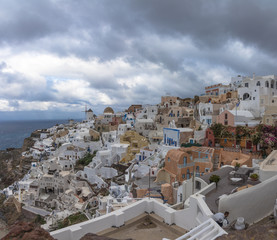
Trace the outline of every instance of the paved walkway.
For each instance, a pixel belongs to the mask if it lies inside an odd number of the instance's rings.
[[[51,212],[45,210],[40,208],[29,206],[23,206],[22,208],[26,210],[35,214],[37,214],[44,217],[47,215],[50,215]]]

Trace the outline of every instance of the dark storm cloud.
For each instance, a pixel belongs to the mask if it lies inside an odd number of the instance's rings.
[[[12,0],[10,1],[1,1],[0,20],[0,36],[1,43],[14,43],[19,44],[23,42],[30,41],[50,35],[58,32],[60,33],[66,31],[69,26],[70,22],[69,13],[67,13],[60,7],[63,7],[52,1],[43,1],[29,0],[20,2]]]
[[[216,0],[207,1],[203,0],[184,1],[152,0],[138,0],[134,1],[120,0],[115,1],[109,0],[94,1],[82,0],[67,1],[63,0],[39,1],[32,0],[20,1],[0,1],[1,5],[0,14],[0,47],[11,49],[13,55],[28,52],[50,54],[60,58],[75,57],[83,61],[88,62],[95,59],[106,67],[103,71],[108,74],[81,73],[76,70],[78,77],[85,81],[90,89],[95,89],[101,93],[105,94],[117,104],[122,105],[133,102],[150,103],[154,99],[159,99],[161,95],[168,93],[182,97],[192,97],[203,92],[206,85],[221,82],[228,82],[230,77],[238,74],[249,75],[254,72],[258,75],[276,74],[277,47],[276,49],[277,1],[228,0],[224,1]],[[22,94],[18,94],[17,98],[28,99],[43,101],[47,100],[80,104],[88,100],[70,93],[62,94],[56,90],[52,83],[47,83],[44,91],[33,92],[37,88],[33,85]],[[20,74],[2,73],[0,64],[0,79],[4,84],[24,82],[24,78]],[[130,65],[132,69],[117,71],[111,69],[110,63],[119,59]],[[125,83],[137,77],[149,79],[147,86],[144,81],[133,85]],[[11,98],[15,94],[6,94],[5,98]],[[159,77],[160,81],[153,80]]]

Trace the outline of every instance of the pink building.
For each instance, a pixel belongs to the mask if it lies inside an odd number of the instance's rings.
[[[217,116],[217,123],[221,123],[221,124],[235,127],[236,126],[248,126],[253,127],[259,124],[259,121],[255,120],[253,115],[250,111],[240,110],[226,110]]]

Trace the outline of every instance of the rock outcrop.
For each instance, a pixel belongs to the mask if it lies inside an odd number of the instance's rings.
[[[2,240],[19,240],[17,239],[26,240],[38,240],[36,239],[45,240],[54,240],[54,239],[48,232],[32,223],[22,222],[21,222],[14,224],[10,231]]]

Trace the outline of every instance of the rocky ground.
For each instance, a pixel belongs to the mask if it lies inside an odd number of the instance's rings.
[[[5,188],[12,184],[16,181],[20,180],[29,170],[31,166],[32,158],[26,158],[22,157],[21,153],[29,148],[34,145],[34,141],[31,137],[25,139],[22,148],[15,149],[15,148],[11,149],[1,150],[0,153],[0,189]],[[1,238],[8,233],[8,226],[10,226],[19,220],[26,221],[34,221],[35,217],[33,216],[29,216],[23,212],[19,213],[16,209],[14,204],[12,198],[5,201],[5,196],[1,194],[0,197],[0,238]]]
[[[243,240],[276,240],[277,238],[277,222],[274,218],[273,216],[269,216],[259,222],[252,225],[246,229],[244,230],[239,230],[229,229],[227,230],[228,234],[217,238],[217,240],[238,240],[236,239]]]
[[[29,148],[34,145],[34,140],[30,137],[25,139],[22,148],[15,149],[15,148],[11,149],[1,150],[0,153],[0,189],[7,187],[16,181],[20,180],[23,176],[27,173],[31,166],[32,158],[25,158],[21,156],[21,153]]]
[[[19,239],[26,240],[38,240],[36,239],[45,240],[50,240],[54,239],[48,232],[32,223],[23,222],[19,222],[12,227],[11,230],[2,240],[15,240]]]

